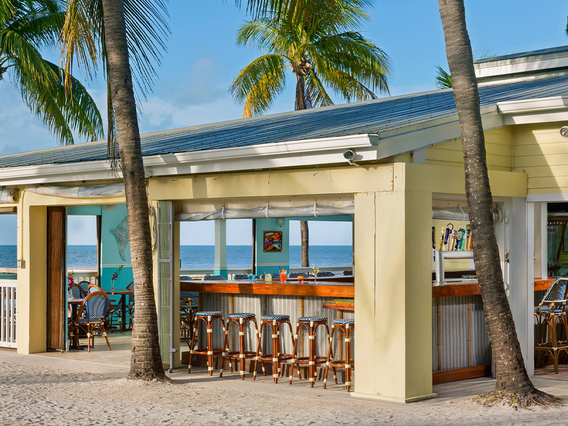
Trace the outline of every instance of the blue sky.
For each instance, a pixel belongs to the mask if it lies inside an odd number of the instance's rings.
[[[172,33],[168,42],[168,50],[159,69],[153,93],[141,105],[140,127],[142,132],[149,132],[237,118],[241,116],[242,106],[232,101],[227,89],[239,71],[260,53],[254,49],[238,47],[235,43],[236,31],[246,18],[244,11],[237,9],[232,0],[170,0],[171,29]],[[390,82],[391,95],[396,95],[435,89],[435,65],[446,66],[443,33],[436,1],[415,0],[397,1],[375,0],[375,7],[370,10],[371,19],[362,30],[364,36],[381,46],[392,59],[393,73]],[[567,1],[551,0],[536,1],[532,0],[466,0],[467,23],[475,55],[487,52],[494,54],[505,54],[568,44],[565,32],[568,5]],[[56,146],[57,142],[21,102],[18,91],[6,80],[0,83],[0,155]],[[293,91],[291,85],[277,100],[271,112],[281,112],[293,109]],[[94,97],[104,111],[105,85],[102,80],[88,83]],[[312,232],[313,243],[324,244],[324,232]],[[0,244],[11,244],[12,237],[8,238],[0,233]],[[203,231],[204,239],[209,235],[209,231]],[[91,233],[87,225],[84,232]],[[0,228],[4,228],[0,217]]]

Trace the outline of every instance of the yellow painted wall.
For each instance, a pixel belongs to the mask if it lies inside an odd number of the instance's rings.
[[[556,123],[521,125],[514,127],[514,171],[525,172],[528,176],[528,194],[551,193],[568,193],[568,140],[560,135],[559,130],[565,123]]]
[[[485,134],[488,170],[512,171],[513,166],[513,129],[509,126],[486,131]],[[426,149],[426,164],[434,165],[459,167],[463,168],[463,152],[461,146],[461,140],[456,140],[444,143],[441,143]]]

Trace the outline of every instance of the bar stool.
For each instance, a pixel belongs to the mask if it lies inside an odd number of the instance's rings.
[[[191,342],[189,359],[188,374],[191,372],[193,354],[202,355],[207,355],[207,363],[209,375],[213,375],[214,355],[224,355],[224,348],[213,348],[213,323],[217,320],[221,321],[223,330],[225,333],[225,323],[221,311],[203,311],[201,312],[196,312],[193,317],[193,329]],[[206,348],[202,348],[194,349],[197,343],[198,333],[198,327],[199,321],[203,321],[206,325],[207,339],[207,344]],[[223,364],[220,370],[220,377],[222,377],[223,371]]]
[[[257,339],[259,339],[258,335],[259,331],[255,313],[235,313],[227,315],[227,323],[224,331],[225,333],[224,347],[227,352],[223,352],[223,359],[221,368],[221,372],[224,366],[225,358],[228,358],[230,371],[233,371],[231,359],[239,359],[240,376],[244,381],[246,359],[248,359],[256,357],[256,352],[252,351],[245,351],[245,333],[246,325],[251,322],[254,323],[256,329]],[[230,325],[234,323],[237,325],[239,330],[239,351],[229,351],[228,340],[228,334]]]
[[[280,327],[285,324],[289,326],[292,342],[292,347],[294,347],[295,343],[294,335],[289,315],[265,315],[261,316],[261,320],[256,357],[253,374],[253,380],[256,380],[257,368],[257,364],[260,359],[261,362],[263,375],[266,376],[265,367],[264,362],[272,362],[273,381],[277,384],[281,371],[281,363],[294,358],[293,354],[285,354],[281,353]],[[262,331],[264,325],[270,327],[272,335],[272,353],[266,354],[262,354]]]
[[[352,353],[351,339],[354,328],[354,320],[350,319],[337,319],[333,321],[331,333],[329,339],[329,345],[324,376],[323,385],[324,390],[326,388],[327,378],[329,367],[332,366],[334,378],[335,385],[337,382],[336,368],[345,368],[345,382],[346,390],[349,392],[351,388],[351,383],[352,371],[354,368],[354,361],[351,357]],[[334,331],[338,329],[342,330],[344,334],[345,354],[345,360],[332,360],[332,351]]]
[[[317,365],[322,364],[326,362],[327,357],[323,356],[317,356],[316,332],[319,326],[325,326],[327,335],[329,336],[329,329],[326,317],[300,317],[298,321],[296,332],[292,365],[292,370],[290,374],[290,379],[289,383],[292,384],[294,369],[297,364],[299,380],[301,378],[300,365],[308,365],[309,377],[310,386],[313,387],[317,373]],[[297,357],[297,350],[298,338],[300,327],[305,327],[308,333],[309,345],[309,352],[308,356]]]

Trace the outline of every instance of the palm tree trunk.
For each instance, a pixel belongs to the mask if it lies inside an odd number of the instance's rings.
[[[108,77],[112,91],[121,163],[125,188],[132,263],[134,277],[135,307],[136,317],[133,325],[131,362],[129,378],[148,380],[165,378],[159,347],[157,317],[153,286],[153,265],[147,195],[135,101],[126,38],[123,0],[102,0],[104,16],[105,38],[109,68]]]
[[[469,37],[467,33],[463,0],[438,0],[445,36],[447,57],[452,78],[455,101],[460,123],[464,163],[468,209],[472,229],[474,260],[478,280],[480,285],[486,323],[496,367],[496,393],[508,395],[509,402],[513,394],[518,404],[548,403],[544,399],[549,396],[536,390],[527,374],[508,299],[505,292],[497,242],[495,236],[492,211],[493,203],[486,162],[485,142],[480,112],[479,94],[473,64],[473,59]]]
[[[310,267],[309,256],[309,227],[307,221],[300,221],[301,239],[301,267]],[[301,110],[308,109],[308,102],[306,102],[304,76],[297,74],[296,94],[295,99],[295,110]]]

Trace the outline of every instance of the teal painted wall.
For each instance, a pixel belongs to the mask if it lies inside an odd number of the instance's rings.
[[[119,249],[116,237],[112,230],[117,228],[126,217],[126,206],[122,204],[109,211],[102,210],[101,237],[102,244],[101,251],[101,288],[106,291],[111,289],[111,278],[115,271],[123,264],[123,268],[117,280],[115,280],[115,289],[125,289],[128,284],[133,281],[130,252],[130,246],[128,243],[124,250],[124,260],[120,255]]]
[[[279,267],[284,269],[289,270],[289,220],[285,219],[283,227],[278,227],[275,218],[268,218],[266,219],[256,219],[256,269],[255,274],[259,276],[264,273],[269,273],[273,275],[278,274]],[[264,252],[264,231],[283,231],[283,243],[282,252]]]
[[[126,218],[126,206],[122,203],[111,210],[104,210],[97,206],[86,206],[70,207],[66,210],[68,215],[98,215],[102,217],[101,222],[101,276],[99,283],[102,289],[106,291],[111,289],[111,278],[115,271],[123,264],[122,270],[117,280],[115,280],[115,289],[125,289],[127,285],[133,281],[133,277],[130,254],[130,245],[127,244],[124,251],[124,259],[120,256],[117,240],[112,230],[118,227],[122,221]]]

